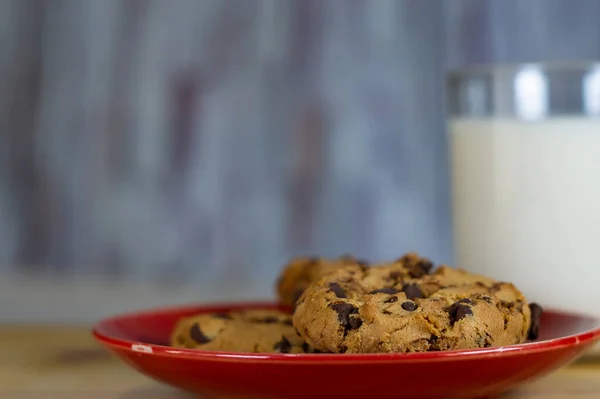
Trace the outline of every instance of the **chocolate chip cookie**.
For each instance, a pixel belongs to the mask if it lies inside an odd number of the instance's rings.
[[[222,351],[264,353],[312,353],[316,352],[299,337],[292,326],[291,315],[275,310],[248,310],[228,313],[202,314],[185,318],[178,322],[171,335],[171,346],[183,348]]]
[[[359,265],[344,266],[328,274],[308,287],[298,300],[292,322],[300,334],[312,347],[324,351],[338,353],[417,352],[493,347],[520,343],[537,338],[541,308],[535,304],[528,304],[522,294],[514,285],[446,266],[441,266],[431,273],[432,263],[414,254],[409,254],[390,264],[366,268]]]
[[[294,306],[297,300],[309,284],[317,280],[327,273],[343,266],[355,264],[366,264],[366,262],[361,261],[350,255],[344,255],[335,259],[331,259],[315,257],[298,257],[293,259],[285,266],[277,280],[276,287],[279,303],[289,306]]]

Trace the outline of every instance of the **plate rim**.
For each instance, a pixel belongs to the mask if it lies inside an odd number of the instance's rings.
[[[102,332],[104,326],[118,320],[156,313],[181,312],[196,310],[202,313],[223,311],[223,309],[275,309],[290,310],[290,308],[271,300],[255,300],[251,301],[241,301],[209,302],[159,307],[127,312],[107,317],[96,322],[91,329],[92,336],[103,345],[135,353],[140,355],[170,357],[174,357],[207,361],[241,361],[279,363],[334,363],[339,364],[374,363],[429,362],[468,360],[470,359],[515,356],[589,344],[600,340],[600,317],[546,307],[544,312],[561,315],[578,317],[592,321],[596,327],[578,333],[546,340],[496,347],[431,352],[343,354],[334,353],[304,354],[261,353],[214,351],[196,349],[176,348],[168,346],[114,337]]]

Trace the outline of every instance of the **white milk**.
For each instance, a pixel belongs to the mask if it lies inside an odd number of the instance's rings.
[[[457,266],[490,275],[499,279],[511,281],[518,285],[530,299],[538,301],[543,305],[600,315],[600,119],[570,118],[555,118],[547,120],[532,122],[503,119],[452,119],[449,124],[452,173],[454,240]]]

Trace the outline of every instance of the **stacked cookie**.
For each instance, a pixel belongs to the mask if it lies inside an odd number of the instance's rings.
[[[177,324],[173,332],[171,340],[173,346],[185,348],[219,351],[228,351],[262,353],[274,352],[285,353],[312,353],[316,352],[307,343],[298,336],[292,324],[291,315],[277,310],[264,309],[253,309],[226,313],[202,314],[182,319]]]
[[[181,320],[173,331],[172,344],[179,347],[249,352],[312,353],[318,352],[345,353],[419,352],[492,347],[522,343],[537,338],[541,308],[535,304],[529,304],[515,285],[442,265],[434,270],[433,264],[427,259],[412,253],[390,263],[370,266],[349,255],[331,260],[316,258],[300,258],[292,260],[283,270],[277,282],[278,299],[283,304],[294,308],[293,315],[274,310],[237,312],[229,315],[202,315]]]

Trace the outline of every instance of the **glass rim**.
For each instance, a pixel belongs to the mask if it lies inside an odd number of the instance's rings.
[[[591,59],[589,60],[557,61],[541,61],[525,62],[503,63],[490,63],[472,64],[450,69],[446,71],[446,77],[449,78],[453,77],[456,78],[478,75],[482,75],[498,73],[515,73],[520,71],[524,68],[529,68],[534,67],[544,70],[567,71],[585,71],[594,68],[600,68],[600,59]]]

